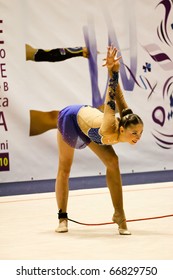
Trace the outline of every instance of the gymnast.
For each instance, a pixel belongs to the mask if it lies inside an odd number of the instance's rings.
[[[118,157],[112,146],[121,142],[127,142],[133,145],[137,143],[140,139],[143,131],[143,122],[139,116],[135,114],[128,106],[124,98],[120,85],[118,81],[119,75],[120,61],[121,57],[117,57],[118,50],[114,46],[109,46],[107,50],[107,55],[104,65],[108,68],[109,78],[104,105],[104,112],[87,105],[75,105],[69,106],[59,111],[44,112],[32,110],[30,112],[30,136],[37,135],[42,133],[50,129],[57,129],[57,138],[59,158],[58,169],[55,187],[57,205],[59,210],[58,214],[59,222],[56,232],[60,233],[68,231],[68,217],[67,210],[69,187],[69,178],[75,149],[82,149],[86,147],[90,148],[103,163],[106,168],[106,181],[111,197],[114,210],[112,221],[118,224],[119,235],[130,235],[131,233],[127,228],[125,212],[124,213],[122,186]],[[116,108],[118,109],[120,117],[115,116]]]

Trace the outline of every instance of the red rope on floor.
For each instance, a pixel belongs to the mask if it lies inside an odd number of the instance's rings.
[[[159,219],[164,218],[173,217],[173,214],[169,214],[169,215],[158,216],[154,217],[142,218],[127,220],[125,221],[128,222],[132,222],[143,221],[148,220]],[[114,222],[110,222],[98,223],[85,223],[76,221],[72,219],[68,218],[69,221],[82,225],[89,226],[101,226],[106,225],[115,224]]]

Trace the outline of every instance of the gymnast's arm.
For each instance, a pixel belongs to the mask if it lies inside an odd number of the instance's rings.
[[[119,125],[118,126],[119,122],[115,115],[116,107],[115,98],[116,90],[118,83],[118,77],[119,73],[117,72],[113,72],[109,71],[109,80],[107,89],[106,94],[104,105],[103,119],[100,128],[100,134],[103,136],[114,134],[118,129]]]
[[[102,66],[107,66],[109,75],[109,79],[108,86],[105,99],[104,110],[103,119],[102,123],[100,127],[100,134],[103,136],[114,134],[118,131],[119,127],[119,121],[115,115],[116,111],[116,106],[119,112],[121,118],[123,109],[128,108],[128,106],[124,98],[119,82],[118,83],[119,77],[119,73],[120,63],[119,61],[121,57],[116,57],[118,50],[112,47],[108,47],[107,57],[106,58],[106,63]],[[102,137],[102,140],[104,140],[104,137]]]
[[[102,66],[107,66],[109,75],[109,80],[105,99],[103,117],[102,124],[101,124],[99,132],[102,137],[102,141],[104,141],[104,136],[114,134],[118,131],[119,126],[119,122],[115,115],[116,109],[116,95],[117,93],[121,92],[119,89],[118,83],[119,73],[120,63],[119,61],[121,57],[116,57],[118,50],[115,48],[111,46],[112,47],[108,47],[107,55],[105,64]],[[120,109],[121,108],[121,104],[119,104]],[[117,86],[118,88],[118,92],[117,91]],[[120,97],[120,100],[118,99],[119,102],[121,99]]]
[[[119,82],[117,85],[115,96],[115,100],[118,111],[120,115],[121,118],[122,116],[122,111],[127,108],[128,108],[127,102],[126,102],[121,88]]]

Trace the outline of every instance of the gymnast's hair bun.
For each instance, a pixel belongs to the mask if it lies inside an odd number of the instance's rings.
[[[129,108],[125,108],[127,109],[123,109],[122,112],[122,117],[127,116],[125,115],[133,114],[133,111]]]

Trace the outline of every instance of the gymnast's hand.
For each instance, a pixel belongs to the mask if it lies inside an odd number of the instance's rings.
[[[104,59],[102,60],[105,60],[105,64],[104,62],[103,66],[107,66],[108,70],[111,72],[118,72],[120,67],[120,63],[119,61],[121,58],[121,56],[117,57],[118,49],[112,46],[108,46],[107,51],[107,57]]]

